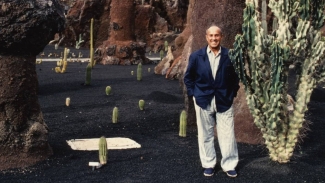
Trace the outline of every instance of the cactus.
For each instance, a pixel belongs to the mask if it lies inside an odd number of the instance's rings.
[[[167,39],[164,43],[164,49],[166,53],[168,50],[168,42]]]
[[[164,57],[164,51],[162,50],[160,50],[160,59],[161,61]]]
[[[70,105],[70,97],[67,97],[66,99],[66,103],[65,101],[67,107],[71,106]]]
[[[81,43],[85,42],[84,41],[82,38],[81,34],[79,34],[79,39],[80,40],[76,41],[76,45],[75,48],[78,49],[80,48]]]
[[[134,75],[134,71],[131,71],[131,75]]]
[[[111,91],[111,86],[107,86],[105,90],[106,95],[110,95]]]
[[[89,63],[86,68],[86,74],[85,85],[90,85],[91,82],[92,68],[91,64]]]
[[[309,1],[304,1],[284,0],[280,1],[270,0],[268,6],[274,14],[273,24],[271,34],[267,29],[266,14],[267,10],[266,5],[267,0],[262,0],[261,16],[259,12],[258,1],[246,1],[246,6],[243,15],[242,35],[237,35],[235,39],[234,47],[229,53],[237,74],[244,85],[247,103],[256,125],[261,131],[271,160],[286,164],[290,159],[297,144],[298,137],[304,123],[304,115],[307,110],[307,105],[310,99],[311,93],[317,84],[325,80],[324,54],[325,48],[325,43],[319,30],[324,21],[324,1],[317,1],[317,3],[309,3]],[[288,77],[289,65],[294,64],[298,74],[296,101],[292,112],[288,111],[287,107],[288,97]]]
[[[117,123],[118,121],[118,117],[119,115],[118,112],[119,114],[118,109],[117,107],[114,107],[112,115],[112,123]]]
[[[151,70],[151,68],[148,68],[148,72],[152,71]]]
[[[67,63],[68,65],[67,61],[67,57],[70,51],[69,49],[65,48],[64,49],[64,56],[63,60],[59,61],[57,61],[57,67],[55,68],[55,72],[58,73],[65,73],[67,68]]]
[[[139,63],[137,69],[137,80],[140,81],[142,80],[142,65],[143,64]]]
[[[140,110],[144,110],[145,102],[144,100],[139,100],[139,106]]]
[[[103,135],[99,140],[99,161],[101,165],[103,165],[107,164],[107,142],[105,137]]]
[[[94,67],[95,64],[94,59],[94,55],[93,40],[93,21],[94,21],[92,17],[91,21],[90,30],[90,63],[91,67]]]
[[[187,115],[185,110],[183,110],[180,115],[180,121],[179,132],[179,136],[182,137],[186,137],[187,120]]]

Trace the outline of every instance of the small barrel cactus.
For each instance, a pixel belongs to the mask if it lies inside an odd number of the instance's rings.
[[[118,121],[118,108],[116,107],[114,107],[112,117],[112,121],[113,123],[117,123]]]
[[[145,101],[141,99],[140,101],[139,99],[139,106],[140,110],[144,110]]]
[[[100,164],[105,165],[103,164],[107,164],[107,142],[105,137],[103,135],[99,140],[99,158]]]
[[[90,85],[91,80],[92,68],[91,64],[88,64],[86,68],[86,76],[85,85]]]
[[[180,121],[179,136],[182,137],[186,137],[187,120],[187,115],[185,110],[184,109],[181,113],[180,117]]]
[[[68,106],[69,108],[70,104],[70,97],[67,97],[66,100],[66,106]]]
[[[106,95],[110,95],[111,91],[111,86],[107,86],[105,90],[106,94]]]
[[[137,69],[137,80],[140,81],[142,80],[142,65],[143,64],[139,63]]]

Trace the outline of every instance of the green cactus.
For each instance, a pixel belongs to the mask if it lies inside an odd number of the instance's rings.
[[[95,66],[94,55],[93,40],[93,23],[94,21],[92,17],[91,21],[90,30],[90,63],[91,67],[94,67]]]
[[[167,39],[164,43],[164,49],[166,53],[168,50],[168,42]]]
[[[235,39],[234,48],[228,52],[237,73],[245,88],[246,98],[248,106],[254,119],[254,122],[261,131],[265,140],[265,144],[268,149],[271,160],[283,163],[289,162],[292,155],[303,124],[305,122],[304,115],[307,110],[307,105],[310,99],[311,93],[317,84],[325,80],[325,68],[324,59],[325,43],[319,30],[324,23],[324,1],[320,0],[311,4],[310,1],[284,0],[282,1],[270,0],[268,6],[274,15],[272,29],[269,34],[267,27],[266,16],[267,11],[266,4],[267,0],[262,0],[262,16],[259,13],[258,1],[246,1],[246,6],[243,15],[242,35],[237,35]],[[288,111],[287,105],[288,99],[288,77],[289,65],[294,64],[298,75],[296,100],[293,111]]]
[[[99,161],[101,165],[103,165],[107,164],[107,142],[105,137],[103,135],[99,140]]]
[[[162,50],[160,50],[160,59],[161,61],[164,57],[164,51]]]
[[[91,82],[92,68],[91,64],[89,63],[86,68],[86,74],[85,85],[90,85]]]
[[[106,95],[110,95],[111,91],[111,86],[107,86],[105,89],[105,91]]]
[[[148,72],[152,71],[151,70],[151,68],[148,68]]]
[[[141,99],[140,101],[139,99],[139,106],[140,110],[144,110],[145,102],[145,101]]]
[[[134,71],[131,71],[131,75],[134,75]]]
[[[118,109],[117,107],[114,107],[112,115],[112,121],[113,123],[117,123],[118,122],[118,118],[119,114]]]
[[[180,115],[180,121],[179,132],[179,136],[182,137],[186,137],[187,120],[187,115],[185,110],[183,110]]]
[[[142,80],[142,65],[143,64],[139,63],[137,69],[137,80],[140,81]]]
[[[70,51],[69,49],[65,48],[64,49],[64,55],[63,60],[57,62],[57,67],[55,68],[55,72],[58,73],[65,73],[67,68],[68,63],[67,62],[67,57]]]
[[[79,34],[79,39],[80,40],[76,41],[76,46],[75,47],[76,49],[80,49],[81,42],[82,43],[85,41],[82,39],[82,35],[80,34]]]

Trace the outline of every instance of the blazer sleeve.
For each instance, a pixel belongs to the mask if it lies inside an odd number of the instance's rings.
[[[189,58],[188,64],[184,77],[184,83],[187,89],[187,94],[190,98],[191,97],[194,95],[195,79],[196,75],[195,74],[196,70],[195,65],[195,57],[192,53]]]

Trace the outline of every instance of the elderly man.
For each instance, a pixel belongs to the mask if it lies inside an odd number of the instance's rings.
[[[198,134],[199,154],[205,176],[212,176],[214,173],[216,162],[217,162],[214,144],[214,125],[216,124],[219,145],[221,150],[222,158],[220,163],[223,170],[230,177],[236,177],[237,175],[235,168],[238,162],[238,155],[237,144],[235,139],[234,130],[233,108],[232,106],[234,97],[236,97],[239,86],[239,80],[236,74],[233,66],[228,56],[228,50],[220,45],[223,35],[221,29],[215,25],[211,25],[206,31],[206,38],[208,45],[200,50],[193,52],[190,56],[187,69],[184,78],[184,82],[187,88],[187,92],[189,99],[193,98],[195,106]]]

